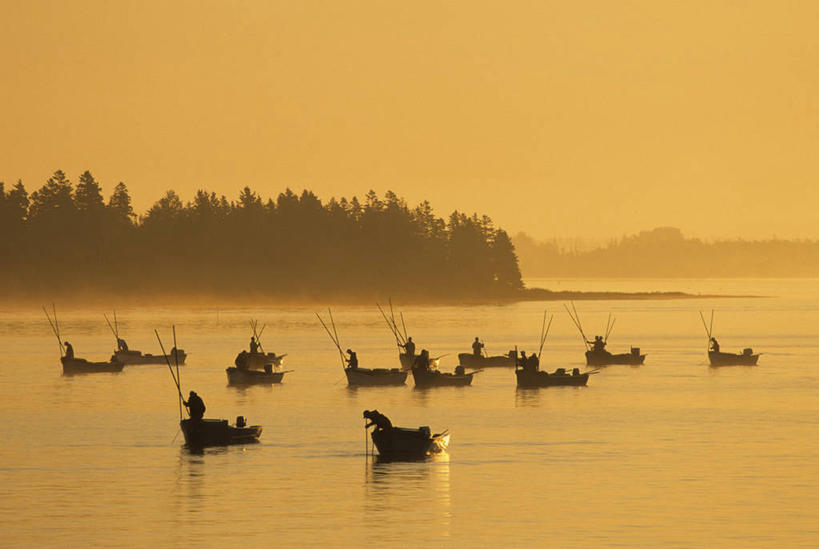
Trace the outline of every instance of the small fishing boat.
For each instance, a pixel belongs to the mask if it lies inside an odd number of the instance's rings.
[[[531,388],[557,386],[586,386],[590,373],[580,373],[579,368],[574,368],[571,374],[567,373],[565,368],[558,368],[551,374],[545,371],[529,369],[520,368],[516,369],[517,385],[520,388]]]
[[[225,368],[229,385],[250,385],[254,384],[263,385],[269,385],[281,383],[284,375],[290,371],[277,371],[269,364],[262,370],[252,370],[234,367]]]
[[[436,369],[431,366],[426,368],[416,364],[411,370],[416,388],[438,387],[445,386],[466,386],[471,385],[474,374],[479,373],[480,370],[468,373],[465,372],[463,366],[457,366],[454,373],[445,373]]]
[[[148,353],[144,354],[136,350],[116,350],[112,356],[112,360],[116,359],[125,365],[161,364],[165,364],[166,359],[164,355],[154,355]],[[187,355],[184,350],[173,349],[167,354],[172,363],[177,363],[183,366]]]
[[[714,367],[721,366],[742,365],[749,366],[753,366],[757,365],[760,354],[753,354],[752,348],[747,348],[740,354],[729,353],[723,352],[719,352],[711,350],[708,354],[710,365]]]
[[[515,367],[515,352],[511,351],[506,355],[498,355],[492,356],[476,355],[473,353],[458,353],[459,365],[468,368],[503,367]]]
[[[111,361],[107,362],[91,362],[86,359],[63,356],[61,360],[64,375],[86,374],[93,373],[114,373],[123,371],[124,364],[116,360],[112,357]]]
[[[376,410],[371,411],[367,410],[364,413],[364,418],[371,421],[364,428],[375,427],[371,435],[372,442],[379,452],[380,457],[391,459],[418,459],[435,454],[443,453],[447,451],[451,435],[446,431],[439,433],[433,434],[429,427],[425,426],[415,429],[394,427],[388,418]]]
[[[640,353],[640,348],[632,347],[630,353],[617,354],[613,354],[605,350],[597,350],[593,349],[587,350],[585,354],[587,366],[627,365],[643,365],[646,355]]]
[[[261,352],[251,353],[245,352],[246,361],[246,367],[249,369],[263,370],[268,364],[276,368],[281,367],[283,360],[286,355],[277,355],[273,352],[267,353]]]
[[[389,369],[378,368],[374,369],[360,368],[352,368],[348,367],[344,369],[348,381],[348,385],[353,386],[397,386],[405,384],[408,372],[397,368]]]
[[[719,343],[713,335],[714,310],[712,310],[709,324],[707,325],[701,310],[699,313],[708,339],[708,354],[709,362],[712,367],[739,365],[750,366],[756,366],[761,353],[754,354],[752,348],[745,348],[741,354],[721,352]]]
[[[243,417],[238,416],[235,425],[230,425],[227,419],[184,419],[179,422],[185,439],[185,445],[190,448],[201,448],[215,446],[252,443],[258,442],[262,432],[262,427],[257,425],[247,426]]]

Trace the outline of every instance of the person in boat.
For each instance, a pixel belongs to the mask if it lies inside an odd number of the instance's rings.
[[[370,422],[364,428],[375,426],[377,430],[389,430],[393,428],[391,421],[387,417],[376,410],[368,411],[370,410],[365,410],[362,416]]]
[[[346,352],[349,356],[346,361],[351,369],[358,369],[359,365],[356,352],[352,351],[351,349],[347,349]]]
[[[248,369],[248,355],[247,351],[243,350],[237,355],[235,360],[235,364],[237,368],[242,369]]]
[[[601,336],[598,335],[594,337],[594,341],[588,341],[586,342],[592,345],[592,351],[596,353],[601,353],[605,352],[606,343]]]
[[[429,352],[424,348],[419,355],[415,359],[413,367],[423,371],[431,371],[430,365],[431,361],[430,362]]]
[[[117,346],[119,351],[127,352],[129,350],[127,344],[125,340],[121,338],[117,338]]]
[[[257,354],[259,346],[257,342],[256,341],[255,337],[251,337],[250,344],[249,343],[250,350],[250,354]]]
[[[524,368],[528,371],[535,372],[539,370],[539,360],[538,356],[533,352],[528,358],[524,364]]]
[[[524,368],[527,363],[527,358],[524,350],[520,350],[520,357],[521,358],[517,359],[517,364],[515,364]]]
[[[412,358],[415,354],[416,344],[412,341],[412,337],[408,337],[407,342],[399,346],[404,348],[406,353],[408,357]]]
[[[716,338],[712,337],[710,340],[711,346],[711,350],[714,352],[719,353],[720,351],[720,346]]]
[[[65,352],[65,358],[72,359],[74,358],[74,353],[73,346],[67,341],[64,342]]]
[[[200,420],[203,418],[206,408],[202,399],[194,391],[190,391],[188,401],[183,400],[183,404],[189,409],[190,416],[192,420]]]
[[[479,339],[476,335],[474,342],[472,344],[473,355],[477,357],[478,356],[482,356],[484,345],[482,342],[481,343]]]

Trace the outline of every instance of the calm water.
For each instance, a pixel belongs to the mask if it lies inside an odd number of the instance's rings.
[[[588,335],[603,331],[609,311],[618,319],[608,347],[618,353],[638,344],[648,355],[644,367],[613,366],[592,377],[588,387],[517,392],[511,369],[488,370],[476,376],[473,387],[414,390],[410,379],[406,388],[347,389],[336,351],[309,309],[223,310],[120,310],[120,329],[132,348],[157,353],[154,327],[168,340],[172,322],[190,358],[182,370],[183,391],[196,390],[205,400],[210,418],[243,416],[265,426],[261,444],[190,454],[181,448],[175,390],[165,365],[130,366],[119,374],[62,377],[56,342],[41,311],[0,313],[0,416],[4,443],[0,446],[0,522],[3,547],[84,546],[125,547],[420,546],[425,543],[480,547],[697,546],[817,546],[819,542],[819,398],[819,281],[536,281],[555,289],[674,290],[772,296],[761,298],[576,303]],[[528,352],[536,348],[544,304],[556,315],[541,361],[546,368],[582,366],[582,341],[559,303],[522,303],[500,307],[403,307],[410,334],[451,370],[476,334],[483,337],[491,354],[502,353],[516,344]],[[452,430],[450,456],[418,463],[380,463],[364,456],[363,409],[378,408],[398,425]],[[295,370],[277,387],[228,388],[224,371],[249,338],[248,320],[254,317],[267,325],[263,339],[266,349],[288,354],[286,366]],[[374,306],[334,310],[342,345],[357,349],[362,366],[393,367],[398,362],[392,338]],[[79,356],[101,360],[110,355],[114,342],[100,311],[62,311],[60,325]],[[696,310],[716,308],[715,333],[726,351],[752,346],[763,353],[758,367],[708,368],[705,353],[706,338]]]

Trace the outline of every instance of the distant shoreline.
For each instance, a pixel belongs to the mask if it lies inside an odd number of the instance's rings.
[[[554,291],[543,288],[528,288],[523,290],[521,301],[548,301],[571,300],[581,301],[602,300],[663,300],[709,298],[761,298],[766,296],[746,295],[706,294],[694,294],[677,291],[626,292],[604,291],[572,291],[566,290]]]
[[[253,294],[229,297],[220,295],[155,295],[151,296],[99,295],[84,295],[38,297],[30,295],[15,299],[0,298],[0,313],[18,311],[39,310],[44,303],[56,302],[58,310],[83,310],[121,308],[213,308],[220,309],[289,307],[294,308],[310,308],[332,306],[362,307],[390,300],[403,306],[457,306],[504,305],[522,302],[545,301],[622,301],[743,298],[763,298],[768,296],[757,295],[695,294],[678,291],[645,291],[631,292],[609,291],[578,291],[568,290],[554,291],[543,288],[526,288],[514,294],[477,297],[449,297],[441,296],[421,298],[417,296],[406,296],[396,292],[391,295],[345,296],[290,295],[284,296]]]

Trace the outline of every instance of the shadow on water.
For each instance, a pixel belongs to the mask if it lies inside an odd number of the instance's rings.
[[[518,387],[515,391],[515,407],[540,407],[542,399],[541,388],[522,388]]]

